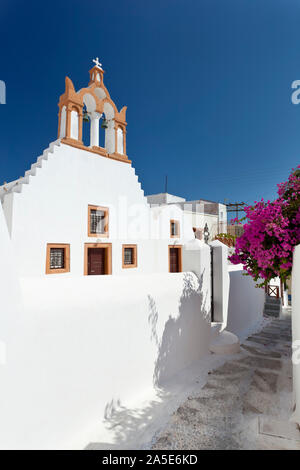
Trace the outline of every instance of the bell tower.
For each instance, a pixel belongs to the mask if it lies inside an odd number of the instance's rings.
[[[90,76],[90,80],[88,85],[90,86],[94,84],[97,86],[100,86],[103,81],[104,70],[102,69],[102,65],[99,61],[98,57],[92,61],[96,64],[89,71]]]
[[[76,92],[73,84],[70,78],[66,77],[65,90],[64,94],[60,96],[59,105],[58,138],[65,144],[98,154],[105,157],[129,163],[131,163],[126,154],[126,111],[127,107],[125,105],[119,112],[115,104],[112,100],[103,80],[104,71],[98,57],[92,61],[96,64],[89,71],[90,80],[87,87]],[[89,122],[90,126],[90,146],[85,146],[82,139],[83,119]],[[99,144],[99,132],[105,132],[105,143],[103,148]]]

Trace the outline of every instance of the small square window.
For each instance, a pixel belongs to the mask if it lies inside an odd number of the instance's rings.
[[[137,246],[135,245],[123,245],[123,268],[126,268],[137,267]]]
[[[97,237],[100,235],[103,237],[108,237],[108,216],[109,212],[108,208],[88,205],[88,237]]]
[[[63,248],[50,248],[50,269],[64,269],[65,267],[65,249]]]
[[[124,264],[126,265],[130,265],[134,264],[134,249],[132,248],[126,247],[124,250]]]
[[[179,237],[180,235],[179,225],[179,221],[175,220],[170,220],[170,237],[172,238]]]
[[[70,244],[47,244],[47,249],[46,270],[46,274],[52,274],[65,273],[70,271]]]

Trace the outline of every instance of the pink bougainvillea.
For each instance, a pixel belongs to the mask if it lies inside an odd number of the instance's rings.
[[[300,164],[295,171],[294,169],[286,182],[278,184],[278,198],[271,202],[262,200],[253,204],[255,205],[245,207],[245,214],[247,221],[244,225],[244,234],[236,239],[235,253],[228,259],[234,264],[242,263],[247,274],[251,275],[260,286],[267,284],[273,278],[279,276],[284,283],[290,277],[292,268],[293,251],[295,246],[300,243]]]

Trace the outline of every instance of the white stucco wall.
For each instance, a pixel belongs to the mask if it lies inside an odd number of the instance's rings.
[[[228,271],[228,247],[218,240],[214,240],[210,245],[213,252],[213,289],[214,311],[214,322],[222,323],[222,330],[226,328],[228,319],[228,305],[229,299],[230,279]]]
[[[206,293],[199,289],[197,277],[190,273],[137,275],[133,284],[130,276],[92,276],[77,278],[50,277],[42,279],[22,279],[22,287],[25,308],[21,323],[14,329],[14,345],[5,370],[0,368],[1,379],[0,396],[0,448],[81,448],[88,443],[95,426],[100,426],[107,406],[113,401],[123,403],[152,389],[155,383],[163,383],[174,374],[207,354],[210,328],[209,318],[201,306]]]
[[[299,289],[300,283],[300,244],[295,249],[293,257],[292,284],[292,327],[293,349],[293,387],[294,397],[296,408],[295,412],[293,416],[293,420],[300,424],[300,293]]]
[[[214,239],[218,232],[218,216],[216,215],[193,212],[192,211],[188,209],[189,205],[188,203],[185,207],[184,213],[185,213],[186,220],[188,220],[192,227],[200,228],[204,229],[206,222],[208,227],[210,235],[209,239],[212,240]]]
[[[16,193],[10,193],[8,194],[7,194],[2,204],[3,213],[5,217],[6,222],[9,235],[10,236],[11,236],[13,221],[13,208],[14,198]]]
[[[255,287],[255,283],[250,276],[244,276],[243,273],[242,265],[228,266],[230,282],[229,297],[228,312],[227,329],[240,337],[243,337],[252,331],[257,326],[260,324],[263,318],[263,314],[265,295],[264,289],[258,288]]]
[[[10,324],[10,321],[18,316],[21,304],[21,295],[19,282],[15,268],[15,259],[4,213],[0,202],[0,258],[1,262],[0,277],[0,297],[1,301],[0,318],[0,340],[2,335],[6,329],[6,325]]]
[[[148,195],[147,198],[149,204],[153,205],[174,204],[178,203],[178,204],[184,212],[186,220],[189,220],[190,225],[197,228],[204,229],[206,222],[210,233],[210,240],[213,240],[216,235],[220,232],[227,232],[227,212],[226,205],[218,203],[211,203],[202,200],[196,201],[187,201],[183,198],[171,195],[167,193],[159,193],[161,194]]]
[[[160,194],[148,195],[146,196],[149,204],[167,204],[171,203],[184,202],[186,198],[184,198],[174,195],[167,193],[158,193]]]
[[[219,203],[218,207],[219,211],[219,232],[222,233],[227,233],[227,206],[224,204]]]
[[[167,240],[169,244],[180,243],[184,243],[191,240],[195,238],[190,219],[186,217],[184,212],[179,206],[171,204],[173,205],[164,205],[156,207],[151,207],[151,238],[159,240]],[[170,220],[174,220],[179,222],[179,236],[175,238],[170,237]]]
[[[145,197],[133,167],[129,164],[102,157],[92,153],[61,144],[53,146],[54,152],[48,154],[48,160],[42,160],[42,167],[35,167],[36,174],[27,176],[29,183],[23,184],[21,193],[6,194],[4,198],[4,208],[11,231],[11,239],[16,255],[18,272],[21,277],[45,276],[46,243],[70,243],[71,272],[58,276],[82,276],[84,271],[84,243],[112,243],[112,273],[128,275],[151,272],[169,272],[168,245],[176,243],[180,245],[194,237],[190,221],[183,217],[181,208],[173,206],[158,209],[158,213],[151,209]],[[88,237],[88,204],[109,207],[109,237]],[[122,247],[124,243],[137,244],[138,254],[138,266],[129,270],[122,268]],[[170,237],[170,221],[173,218],[181,221],[180,236],[176,239]]]
[[[5,419],[1,412],[8,404],[7,399],[14,396],[15,390],[8,365],[8,361],[13,361],[13,353],[18,347],[15,336],[16,329],[18,329],[21,321],[22,305],[20,284],[14,267],[14,255],[11,244],[2,207],[0,202],[0,258],[1,262],[0,277],[0,385],[0,389],[4,390],[6,386],[10,382],[9,392],[1,396],[0,411],[0,422],[4,419],[3,425],[5,426],[8,418]],[[13,408],[14,397],[10,403]]]
[[[183,248],[182,261],[182,265],[183,271],[193,272],[198,278],[202,294],[202,312],[205,312],[206,317],[211,320],[211,254],[210,247],[202,241],[195,239],[185,244]]]

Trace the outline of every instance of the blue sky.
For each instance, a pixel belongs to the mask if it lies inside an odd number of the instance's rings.
[[[7,105],[0,105],[0,183],[20,177],[57,136],[58,99],[64,90],[64,79],[68,74],[77,89],[86,85],[93,58],[98,55],[106,72],[105,83],[118,107],[128,106],[127,149],[146,194],[164,191],[164,178],[168,174],[168,191],[190,199],[204,198],[230,202],[241,201],[250,202],[261,197],[275,198],[276,183],[286,180],[290,169],[300,163],[300,107],[291,103],[291,83],[300,78],[300,2],[296,0],[170,0],[60,1],[46,2],[1,0],[0,30],[1,50],[0,80],[6,81]]]

